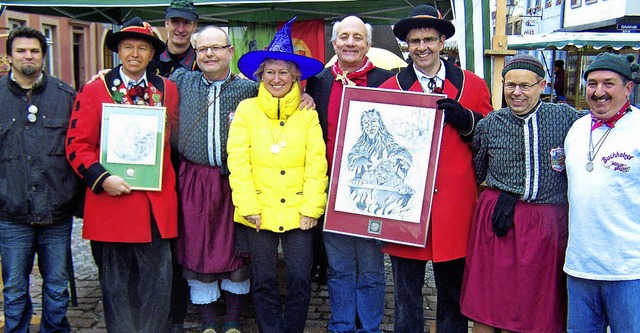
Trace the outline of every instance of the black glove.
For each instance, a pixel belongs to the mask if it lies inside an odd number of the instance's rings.
[[[445,121],[455,127],[463,138],[463,140],[470,142],[476,122],[483,118],[482,114],[466,109],[456,100],[448,98],[437,100],[438,108],[444,110]]]
[[[497,201],[495,205],[493,213],[491,217],[492,223],[492,229],[498,237],[503,237],[507,235],[509,228],[513,226],[514,209],[517,199],[515,195],[505,191],[501,191]]]
[[[445,121],[455,127],[459,130],[464,132],[468,132],[471,127],[472,123],[471,122],[470,111],[465,108],[457,101],[453,99],[449,98],[445,98],[437,101],[438,109],[444,109]]]

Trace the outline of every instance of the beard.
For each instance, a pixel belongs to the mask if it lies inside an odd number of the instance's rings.
[[[37,67],[32,65],[27,65],[29,66],[24,66],[19,69],[22,74],[26,76],[30,76],[38,72],[38,68]]]

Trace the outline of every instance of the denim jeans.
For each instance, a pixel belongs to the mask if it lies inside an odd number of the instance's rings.
[[[427,261],[402,258],[390,256],[394,278],[395,294],[395,305],[394,332],[424,332],[425,321],[422,289],[425,283],[425,271]],[[461,314],[459,305],[464,267],[464,258],[450,261],[433,263],[434,276],[437,290],[437,306],[436,317],[437,333],[466,333],[468,329],[468,319]]]
[[[327,275],[328,279],[327,283],[332,316],[327,329],[331,332],[381,332],[380,325],[382,320],[385,303],[385,286],[384,255],[381,251],[379,241],[327,232],[323,236],[329,264]],[[362,327],[356,330],[356,314]]]
[[[66,317],[66,313],[69,301],[67,263],[69,253],[72,222],[70,218],[51,225],[41,226],[0,221],[0,256],[2,260],[2,273],[4,284],[4,303],[5,325],[4,332],[8,333],[19,332],[27,332],[33,312],[31,300],[29,294],[29,275],[33,267],[34,257],[37,252],[39,270],[43,279],[42,294],[42,303],[43,307],[40,328],[40,332],[70,332],[71,329]]]
[[[310,299],[310,276],[312,260],[312,231],[296,229],[280,233],[263,230],[257,232],[253,229],[247,231],[252,271],[252,294],[256,315],[256,319],[260,333],[302,333],[305,327]],[[281,241],[284,260],[287,295],[283,312],[281,308],[278,280],[278,245]]]
[[[635,332],[640,332],[640,280],[614,281],[601,281],[584,279],[568,276],[568,325],[567,329],[569,333],[604,333],[609,325],[612,333]]]

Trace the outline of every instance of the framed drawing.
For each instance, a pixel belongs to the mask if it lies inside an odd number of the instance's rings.
[[[103,103],[100,155],[100,162],[111,174],[120,176],[136,190],[160,191],[162,183],[163,150],[165,130],[165,116],[166,112],[164,107],[158,107],[112,104]]]
[[[337,132],[335,150],[331,173],[324,229],[326,231],[421,247],[425,247],[444,118],[442,110],[437,110],[437,101],[445,96],[403,91],[347,86],[344,91]]]

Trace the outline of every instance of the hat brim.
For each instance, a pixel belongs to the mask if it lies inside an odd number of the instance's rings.
[[[259,81],[259,78],[255,78],[254,73],[266,59],[270,59],[288,61],[294,62],[297,66],[301,73],[301,80],[304,80],[319,73],[324,67],[322,63],[316,59],[291,53],[259,50],[246,53],[238,60],[238,69],[248,78],[250,78],[255,81]]]
[[[150,42],[154,50],[156,55],[164,51],[166,47],[165,43],[157,37],[130,31],[119,31],[107,36],[105,42],[108,48],[113,52],[118,53],[118,46],[121,41],[125,39],[141,39]]]
[[[451,37],[455,34],[455,26],[449,21],[437,18],[421,17],[414,17],[402,19],[395,24],[393,30],[395,36],[401,41],[405,41],[410,30],[421,28],[434,28],[444,35],[447,39]]]

